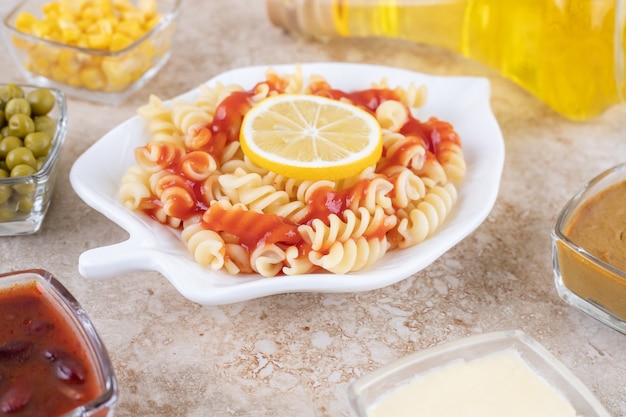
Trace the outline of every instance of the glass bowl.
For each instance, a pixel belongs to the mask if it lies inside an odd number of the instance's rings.
[[[135,7],[132,2],[113,2],[133,5],[129,19],[130,23],[122,23],[109,16],[116,16],[122,12],[100,9],[105,2],[72,2],[85,6],[80,13],[73,10],[71,15],[66,9],[73,7],[71,0],[26,0],[18,4],[3,20],[3,32],[7,46],[28,83],[61,89],[69,96],[106,104],[117,104],[146,84],[166,63],[170,56],[170,46],[182,0],[154,0],[156,9],[142,15],[136,12],[148,2],[141,2]],[[31,24],[34,18],[40,23],[45,19],[51,20],[49,24]],[[58,17],[53,20],[53,13],[58,13]],[[51,3],[64,6],[51,7]]]
[[[67,107],[64,93],[54,88],[47,88],[55,97],[54,108],[47,114],[49,123],[53,123],[54,132],[49,150],[42,164],[38,163],[38,172],[28,175],[13,177],[0,177],[0,236],[31,234],[37,232],[41,227],[50,203],[58,168],[58,162],[66,138],[67,124]],[[25,95],[39,88],[31,85],[19,85]],[[0,133],[0,152],[4,147],[5,133]],[[4,161],[6,156],[4,154],[0,160],[0,164]],[[1,89],[11,84],[0,84]]]
[[[352,383],[349,389],[348,395],[353,415],[359,417],[371,417],[382,415],[382,408],[386,408],[390,415],[397,417],[407,416],[435,416],[441,404],[468,407],[456,413],[452,411],[444,415],[493,415],[493,411],[499,409],[491,403],[496,399],[504,400],[507,406],[516,406],[528,402],[532,403],[545,394],[552,398],[558,398],[560,408],[568,414],[557,414],[557,407],[547,414],[553,417],[560,416],[610,417],[608,412],[585,386],[562,364],[540,344],[521,331],[511,330],[474,336],[442,344],[407,356],[380,368]],[[508,383],[519,378],[524,383],[524,391]],[[401,406],[405,399],[416,402],[408,411]],[[422,399],[423,392],[407,389],[421,387],[429,393],[427,399]],[[462,397],[470,398],[469,402],[463,402]],[[488,362],[494,364],[492,368],[487,367]],[[544,414],[529,413],[538,417]],[[518,407],[515,415],[521,415]],[[403,401],[401,397],[403,391],[405,396]],[[508,415],[506,411],[498,415]]]
[[[555,283],[559,296],[568,303],[614,329],[626,334],[626,207],[624,196],[626,192],[626,164],[621,164],[605,171],[587,183],[565,206],[559,215],[552,231],[552,254]],[[620,192],[622,196],[614,195],[614,206],[603,210],[602,206],[610,202],[605,192]]]
[[[47,271],[34,269],[0,274],[0,308],[3,318],[0,329],[3,380],[0,386],[0,411],[14,415],[46,415],[50,417],[112,417],[118,398],[116,377],[107,352],[92,323],[86,313],[77,301],[59,281]]]

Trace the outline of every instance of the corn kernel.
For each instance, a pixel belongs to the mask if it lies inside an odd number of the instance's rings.
[[[77,73],[69,76],[66,82],[67,84],[71,86],[78,87],[82,86],[82,82],[79,74]]]
[[[67,21],[59,21],[59,27],[60,27],[62,43],[71,44],[75,44],[81,36],[81,32],[79,28],[73,22]]]
[[[99,68],[92,67],[82,69],[79,73],[80,79],[82,83],[86,88],[94,90],[100,90],[106,86],[106,81],[102,72]]]
[[[86,34],[87,44],[90,48],[96,49],[100,49],[104,50],[108,48],[112,41],[112,35],[108,33],[99,33],[95,34],[91,34],[87,35]]]
[[[83,11],[81,15],[79,16],[80,20],[88,21],[88,22],[92,23],[96,22],[101,18],[105,16],[104,14],[94,7],[86,7]]]
[[[56,2],[48,2],[42,6],[42,10],[45,16],[55,16],[59,14],[60,12],[60,3]]]
[[[124,20],[118,24],[116,29],[117,33],[121,33],[127,36],[132,39],[137,39],[141,37],[144,33],[139,22],[135,20]]]
[[[111,39],[110,50],[113,51],[118,51],[123,49],[129,46],[133,42],[132,38],[122,33],[117,32],[112,35]]]
[[[153,17],[144,24],[144,28],[146,32],[147,32],[153,29],[161,20],[161,16],[159,15]]]
[[[34,22],[32,26],[31,27],[31,32],[34,36],[42,38],[48,33],[50,32],[50,26],[44,22],[38,21],[39,22]]]
[[[121,91],[127,88],[131,83],[136,80],[134,78],[127,74],[120,73],[116,73],[116,74],[108,78],[108,86],[109,91]]]
[[[102,63],[102,67],[109,83],[109,87],[114,91],[119,91],[124,89],[138,78],[133,76],[130,71],[126,71],[124,67],[125,59],[115,59],[111,58],[106,60]]]
[[[99,11],[101,16],[108,16],[113,15],[113,5],[111,1],[109,0],[99,0],[94,3],[93,8],[95,11]]]
[[[113,21],[109,19],[104,19],[106,20],[101,20],[97,22],[97,26],[98,30],[100,33],[112,35],[114,33],[114,29],[117,25],[113,23]]]
[[[32,43],[22,38],[14,36],[11,36],[11,40],[16,47],[16,48],[21,49],[28,49],[30,46],[31,44]]]
[[[15,25],[18,30],[22,32],[26,32],[27,33],[31,31],[31,27],[37,22],[37,18],[29,13],[21,13],[16,19]]]
[[[67,82],[68,76],[68,75],[67,71],[66,71],[60,67],[54,67],[52,71],[51,75],[54,80],[64,83]]]
[[[128,1],[124,0],[112,0],[113,5],[114,7],[118,12],[122,12],[126,10],[130,10],[133,9],[133,5]]]
[[[81,65],[75,53],[71,51],[67,50],[61,50],[58,55],[58,60],[57,64],[60,70],[69,74],[79,72]]]
[[[137,7],[141,12],[150,17],[152,17],[157,14],[157,4],[155,0],[139,0],[138,3]]]
[[[86,38],[84,37],[83,37],[79,39],[75,46],[79,47],[80,48],[89,48],[88,42]]]
[[[84,3],[81,1],[72,0],[74,1],[63,1],[59,2],[59,12],[64,16],[79,16]]]

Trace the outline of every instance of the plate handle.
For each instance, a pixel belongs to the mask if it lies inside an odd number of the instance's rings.
[[[79,257],[78,268],[81,275],[86,278],[107,278],[118,274],[142,270],[146,270],[146,261],[151,260],[151,250],[147,248],[138,248],[136,244],[130,239],[123,242],[101,247],[90,249],[82,253]]]

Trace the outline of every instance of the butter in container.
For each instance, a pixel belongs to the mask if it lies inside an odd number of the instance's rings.
[[[479,335],[446,343],[407,356],[380,368],[354,382],[350,387],[348,394],[353,415],[357,417],[445,417],[461,415],[479,415],[483,417],[526,417],[609,417],[610,415],[595,397],[571,372],[541,345],[523,332],[514,330]]]
[[[565,205],[552,230],[553,266],[556,289],[560,297],[568,303],[614,329],[626,334],[626,164],[622,164],[605,171],[590,181]]]

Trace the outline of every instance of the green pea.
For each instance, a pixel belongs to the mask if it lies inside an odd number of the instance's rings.
[[[33,155],[37,158],[43,157],[47,156],[51,146],[52,141],[52,137],[48,133],[40,131],[36,131],[27,135],[24,139],[24,145],[32,151]]]
[[[10,186],[6,185],[0,185],[0,206],[8,201],[12,194],[12,190]],[[4,172],[2,171],[0,171],[0,172]]]
[[[14,98],[9,101],[6,105],[4,111],[6,120],[9,120],[13,115],[18,114],[24,114],[30,117],[31,113],[31,107],[28,101],[24,98]]]
[[[9,130],[8,125],[3,127],[0,130],[0,138],[4,137],[9,136]]]
[[[11,99],[16,98],[24,98],[25,95],[23,89],[19,86],[15,84],[8,84],[0,86],[0,106],[4,107]]]
[[[29,148],[25,147],[20,147],[10,150],[7,155],[5,160],[9,168],[13,173],[13,169],[20,165],[27,165],[35,169],[37,168],[37,160],[33,153]]]
[[[11,170],[10,175],[13,179],[15,177],[19,177],[28,176],[33,174],[36,172],[35,168],[27,164],[21,164],[14,166]]]
[[[55,104],[56,98],[53,93],[49,90],[44,88],[39,88],[28,93],[26,97],[30,105],[34,116],[40,116],[45,115],[51,111]]]
[[[29,213],[32,211],[33,207],[33,201],[31,197],[30,199],[30,195],[21,195],[16,199],[17,209],[20,213]]]
[[[14,114],[9,120],[8,126],[10,135],[20,137],[18,138],[23,138],[30,133],[35,132],[35,125],[32,119],[28,116],[24,114]]]
[[[38,116],[34,118],[35,128],[36,132],[45,132],[49,134],[52,139],[55,133],[56,129],[57,122],[49,116],[43,116]]]
[[[35,184],[31,182],[27,182],[29,183],[22,183],[14,185],[13,188],[17,195],[25,196],[30,197],[32,196],[36,188]],[[24,173],[17,173],[21,175],[15,175],[16,177],[21,176],[27,176],[32,174]],[[15,199],[15,193],[14,195],[13,199],[14,197]],[[29,168],[31,167],[25,166]]]
[[[0,140],[0,160],[4,161],[6,159],[7,155],[11,150],[24,146],[22,140],[14,136],[8,136]]]
[[[0,206],[0,222],[8,221],[13,219],[16,215],[15,211],[10,208],[2,206]]]

